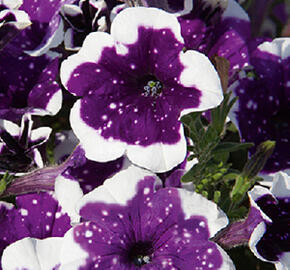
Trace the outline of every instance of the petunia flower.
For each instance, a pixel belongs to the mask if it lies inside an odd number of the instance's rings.
[[[4,48],[7,43],[17,35],[17,33],[32,24],[29,17],[27,13],[17,9],[21,6],[22,2],[21,0],[14,0],[10,1],[0,0],[0,50]]]
[[[194,2],[193,8],[190,13],[177,17],[181,26],[181,32],[184,39],[186,48],[197,50],[205,54],[209,57],[213,57],[216,55],[226,58],[230,64],[229,74],[232,76],[243,67],[249,64],[249,60],[247,42],[250,37],[250,21],[248,15],[240,5],[235,0],[219,1],[199,0]]]
[[[29,247],[21,252],[23,257],[11,255],[11,257],[2,255],[3,250],[9,245],[27,237],[32,237],[40,239],[45,239],[49,237],[62,237],[67,230],[71,228],[70,221],[70,217],[65,213],[52,193],[43,192],[38,194],[30,194],[17,196],[16,201],[17,208],[12,204],[4,202],[0,202],[0,259],[2,256],[2,265],[3,269],[15,269],[14,267],[15,263],[24,262],[23,258],[27,257],[27,253],[31,254]],[[40,269],[38,268],[27,268],[30,269]],[[48,270],[53,268],[44,268]]]
[[[275,264],[277,270],[286,270],[290,268],[290,209],[290,178],[287,174],[280,172],[275,175],[273,186],[270,191],[264,187],[256,186],[249,192],[249,196],[251,204],[251,207],[256,209],[260,212],[256,217],[261,216],[263,219],[257,226],[251,235],[249,245],[253,253],[261,260],[271,262]]]
[[[176,188],[162,188],[156,191],[156,186],[160,185],[160,181],[155,175],[137,167],[132,166],[107,180],[101,186],[84,196],[79,202],[77,207],[84,222],[68,231],[64,237],[61,255],[61,264],[60,269],[140,269],[182,269],[186,270],[193,269],[234,269],[232,262],[223,250],[216,244],[208,239],[227,224],[227,219],[224,213],[212,202],[195,193]]]
[[[188,112],[205,110],[216,106],[221,102],[223,97],[219,78],[212,64],[203,54],[190,50],[183,52],[184,45],[180,32],[180,27],[175,16],[158,9],[141,7],[124,9],[112,22],[111,34],[97,32],[89,34],[85,40],[83,46],[77,54],[71,56],[62,63],[60,75],[63,84],[72,94],[83,97],[76,102],[71,111],[70,120],[73,131],[79,139],[88,159],[103,162],[115,159],[126,154],[130,161],[138,165],[157,172],[168,171],[183,161],[186,155],[186,142],[182,125],[178,118]]]
[[[21,48],[15,48],[10,44],[5,47],[5,50],[0,51],[0,83],[1,87],[0,92],[0,118],[11,120],[11,121],[20,120],[23,114],[27,113],[41,115],[54,115],[60,110],[62,103],[62,92],[60,87],[56,81],[58,74],[58,59],[53,59],[46,55],[38,57],[32,57],[22,52]]]
[[[251,63],[252,67],[249,67],[240,73],[240,78],[229,87],[233,92],[239,98],[229,116],[239,129],[241,137],[245,141],[253,142],[257,145],[266,140],[272,140],[276,142],[274,152],[267,162],[262,172],[264,174],[272,174],[281,170],[285,171],[290,169],[289,148],[290,127],[287,115],[290,108],[289,104],[290,90],[290,38],[278,38],[270,42],[265,42],[259,45],[251,54]]]
[[[110,28],[109,13],[110,13],[105,0],[81,0],[71,4],[67,4],[63,5],[61,9],[61,13],[67,25],[67,29],[65,33],[64,42],[65,48],[69,50],[78,50],[81,48],[83,41],[87,35],[91,32],[98,31],[106,31]]]
[[[37,167],[40,168],[44,166],[42,157],[38,148],[47,141],[49,137],[51,132],[51,128],[47,127],[41,127],[36,129],[32,129],[33,122],[30,115],[24,115],[21,123],[21,127],[14,123],[7,120],[0,120],[0,171],[8,171],[11,173],[23,173],[28,171],[33,168]]]
[[[26,52],[33,56],[39,56],[48,52],[51,48],[55,48],[62,42],[64,38],[64,34],[63,23],[60,14],[60,10],[62,5],[71,3],[75,0],[56,0],[52,1],[42,0],[23,0],[23,3],[20,9],[26,12],[29,16],[31,20],[32,24],[27,28],[19,33],[16,38],[13,39],[14,46],[21,48]]]

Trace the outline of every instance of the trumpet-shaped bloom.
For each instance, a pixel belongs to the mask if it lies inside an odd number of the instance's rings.
[[[227,224],[227,219],[224,213],[218,209],[216,205],[197,194],[183,189],[167,188],[156,189],[160,184],[160,180],[152,174],[139,168],[132,166],[107,180],[104,184],[83,197],[78,204],[79,212],[84,222],[76,226],[65,234],[61,256],[61,264],[60,269],[136,269],[140,267],[144,269],[234,269],[232,262],[223,250],[217,245],[209,240],[215,233]]]
[[[82,145],[89,159],[103,162],[115,159],[126,153],[129,159],[136,164],[154,171],[161,172],[167,171],[183,161],[186,155],[186,143],[181,123],[178,117],[189,112],[205,110],[217,106],[222,100],[222,92],[219,78],[213,66],[205,55],[194,51],[183,51],[184,46],[179,24],[175,16],[158,9],[138,7],[126,9],[116,16],[112,24],[111,35],[99,32],[92,33],[86,38],[80,51],[63,62],[61,68],[61,81],[72,94],[83,97],[76,102],[71,112],[70,120],[72,128]]]

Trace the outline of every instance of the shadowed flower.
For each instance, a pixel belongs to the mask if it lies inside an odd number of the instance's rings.
[[[287,270],[290,266],[290,177],[284,173],[277,173],[275,176],[273,185],[270,191],[265,188],[257,186],[252,189],[249,193],[251,207],[257,209],[259,213],[256,218],[262,217],[263,219],[251,234],[249,245],[254,254],[261,260],[271,262],[275,264],[277,270]]]
[[[27,13],[18,9],[22,2],[21,0],[14,0],[10,1],[0,0],[0,50],[4,48],[7,43],[13,38],[16,36],[19,31],[24,29],[29,26],[31,22]]]
[[[290,108],[290,38],[279,38],[269,42],[265,42],[259,45],[251,54],[251,63],[252,67],[249,67],[240,73],[240,77],[230,88],[239,99],[235,104],[229,116],[239,129],[241,137],[244,141],[253,142],[257,145],[266,140],[272,140],[276,142],[274,152],[267,162],[262,172],[264,174],[274,173],[278,171],[290,169],[289,146],[290,129],[288,115]],[[251,149],[252,154],[256,149]]]
[[[161,172],[168,171],[183,161],[186,155],[186,143],[182,125],[178,118],[182,115],[194,111],[205,110],[216,106],[221,102],[223,97],[219,78],[214,68],[205,55],[191,50],[183,52],[183,40],[180,34],[180,27],[175,16],[158,9],[140,7],[126,9],[116,16],[112,24],[111,35],[99,32],[91,33],[86,39],[80,51],[63,62],[61,68],[61,81],[72,94],[83,97],[76,102],[71,112],[70,120],[72,128],[78,138],[88,158],[97,161],[103,162],[116,159],[126,153],[131,162],[154,171]]]
[[[47,141],[49,137],[51,132],[51,128],[47,127],[42,127],[32,130],[33,121],[32,121],[30,116],[24,115],[20,127],[12,122],[5,120],[0,120],[0,172],[7,171],[10,173],[24,173],[36,167],[40,168],[44,166],[43,162],[42,157],[38,148],[40,146]]]
[[[73,4],[66,4],[62,6],[61,12],[66,24],[67,29],[65,33],[64,42],[65,48],[69,50],[78,50],[80,49],[85,38],[90,32],[99,31],[107,31],[110,26],[109,13],[110,13],[105,1],[106,0],[80,0]]]
[[[62,91],[56,80],[58,72],[58,59],[52,59],[48,56],[32,57],[21,52],[19,48],[15,48],[9,44],[3,51],[0,51],[0,118],[11,120],[20,120],[23,114],[27,113],[41,115],[54,115],[60,110],[62,102]]]

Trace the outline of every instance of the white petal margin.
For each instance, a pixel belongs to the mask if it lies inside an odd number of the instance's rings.
[[[249,247],[256,257],[263,261],[268,261],[260,255],[257,250],[256,247],[257,244],[260,240],[266,231],[266,224],[263,222],[262,222],[258,224],[252,233],[250,238],[249,241]]]
[[[62,175],[61,175],[56,178],[55,185],[55,196],[59,204],[62,208],[62,212],[66,213],[70,216],[71,224],[75,224],[79,222],[80,221],[80,217],[77,212],[76,209],[77,202],[83,197],[83,192],[78,182],[68,178]]]
[[[32,23],[27,13],[23,11],[19,10],[11,10],[7,9],[0,12],[0,18],[4,18],[7,14],[12,13],[15,17],[16,21],[6,22],[6,24],[14,25],[18,30],[21,30],[31,25]]]
[[[284,252],[280,258],[279,257],[279,262],[275,263],[275,266],[277,270],[289,270],[290,268],[290,252],[285,252],[285,254]]]
[[[73,228],[72,228],[68,231],[67,231],[63,238],[63,245],[62,249],[60,253],[60,264],[61,262],[60,270],[78,270],[81,266],[85,265],[86,259],[87,259],[89,255],[86,251],[81,248],[79,244],[76,243],[74,239]]]
[[[138,183],[143,180],[147,176],[155,178],[155,186],[161,185],[161,180],[157,176],[151,172],[143,169],[139,167],[133,165],[129,165],[129,167],[121,171],[105,181],[104,184],[98,187],[92,191],[88,193],[78,202],[77,209],[78,211],[84,206],[89,203],[93,203],[100,202],[110,204],[117,204],[125,206],[129,200],[130,200],[138,193],[137,187]]]
[[[60,89],[51,96],[49,101],[45,109],[48,113],[48,114],[52,115],[56,115],[58,113],[62,106],[63,97],[62,94],[62,90]],[[56,82],[52,82],[52,84],[57,84]]]
[[[79,66],[84,63],[97,63],[101,56],[104,48],[109,47],[114,47],[114,42],[112,36],[107,33],[101,32],[93,32],[88,35],[85,39],[83,43],[82,47],[79,52],[69,57],[62,62],[60,70],[60,76],[62,84],[67,88],[67,83],[72,75],[73,71]]]
[[[181,62],[185,67],[180,76],[180,84],[186,87],[195,87],[201,92],[200,103],[197,108],[190,109],[186,109],[181,112],[181,116],[189,113],[195,111],[201,111],[212,108],[218,106],[222,102],[223,98],[223,94],[220,79],[217,72],[212,64],[208,58],[203,54],[192,50],[180,53],[179,58]]]
[[[270,42],[265,42],[259,45],[258,48],[261,51],[270,53],[275,55],[279,57],[284,60],[285,59],[289,57],[290,57],[290,38],[277,38]]]
[[[183,162],[186,156],[186,142],[183,127],[184,126],[180,125],[179,133],[180,135],[180,139],[177,143],[173,144],[156,143],[148,146],[132,145],[128,145],[126,153],[129,160],[133,163],[144,168],[152,171],[158,173],[165,172],[170,170],[182,162]]]
[[[6,120],[4,120],[0,119],[0,132],[2,128],[4,130],[7,132],[12,136],[19,136],[21,131],[20,127],[16,124],[10,121]]]
[[[277,173],[271,173],[265,174],[267,173],[261,173],[260,171],[259,176],[262,177],[264,179],[260,184],[268,187],[272,187],[274,179]],[[283,171],[278,172],[280,173],[287,174],[289,178],[290,173],[290,169],[287,169]]]
[[[219,252],[220,252],[222,257],[222,262],[223,260],[221,267],[217,270],[234,270],[236,269],[234,264],[229,256],[220,246],[216,244],[217,247]]]
[[[250,201],[250,205],[253,207],[254,207],[259,211],[263,218],[264,219],[267,221],[272,222],[272,221],[260,208],[256,203],[255,201],[265,195],[269,195],[273,197],[273,196],[269,189],[259,186],[254,186],[254,188],[248,192],[248,196]]]
[[[287,174],[283,172],[279,172],[275,174],[274,179],[273,185],[271,189],[272,194],[276,197],[279,198],[290,198],[290,176]]]
[[[125,44],[132,44],[136,42],[138,38],[138,28],[141,27],[149,28],[158,30],[159,29],[170,29],[174,34],[176,39],[182,43],[184,43],[181,33],[180,26],[176,17],[175,16],[160,9],[155,8],[137,7],[132,8],[127,8],[123,10],[117,15],[113,21],[111,28],[111,34],[117,42]]]
[[[199,194],[182,189],[179,189],[179,195],[181,202],[182,209],[185,215],[185,219],[189,219],[190,217],[195,215],[199,216],[203,216],[207,219],[209,231],[210,233],[210,237],[213,237],[214,235],[228,224],[228,219],[225,213],[214,203],[208,200]]]
[[[250,21],[248,14],[245,11],[235,0],[228,0],[228,5],[225,11],[222,16],[223,19],[228,18],[234,18],[246,21]]]
[[[38,146],[38,145],[43,143],[47,141],[48,140],[50,135],[52,131],[53,130],[49,127],[41,127],[36,129],[35,129],[31,131],[31,135],[30,139],[33,143],[34,142],[41,139],[41,142],[38,144],[34,145],[34,147]]]
[[[35,49],[33,50],[26,50],[25,52],[31,56],[39,56],[44,54],[48,52],[50,50],[49,49],[57,47],[63,40],[64,32],[64,24],[62,20],[61,20],[58,27],[54,33],[52,34],[49,30],[43,39],[42,43]]]
[[[4,4],[7,7],[11,9],[17,9],[23,4],[23,0],[0,0],[0,4]]]
[[[120,157],[125,153],[126,147],[126,143],[116,140],[108,139],[104,139],[101,135],[99,130],[96,130],[89,126],[84,122],[80,116],[80,110],[81,100],[77,100],[71,110],[70,117],[70,123],[73,131],[80,141],[83,149],[84,149],[86,157],[91,160],[101,162],[105,162],[109,161],[114,160]]]
[[[41,240],[27,237],[21,240],[17,241],[10,245],[4,250],[2,258],[2,266],[3,270],[16,270],[20,269],[35,270],[50,270],[60,264],[60,252],[62,245],[63,238],[59,237],[53,237]]]

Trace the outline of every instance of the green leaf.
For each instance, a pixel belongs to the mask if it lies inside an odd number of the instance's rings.
[[[192,168],[181,177],[181,182],[187,183],[188,182],[193,182],[194,178],[195,180],[196,175],[198,175],[200,171],[200,164],[195,164]]]
[[[212,151],[214,153],[212,154],[223,153],[233,152],[249,148],[254,146],[254,144],[252,143],[244,143],[226,142],[220,142],[217,147]]]
[[[6,189],[8,185],[12,182],[13,178],[14,178],[13,175],[9,175],[9,174],[7,171],[2,177],[2,179],[0,181],[0,195],[2,195]]]
[[[214,191],[214,201],[217,205],[218,204],[221,196],[221,192],[219,191]]]

